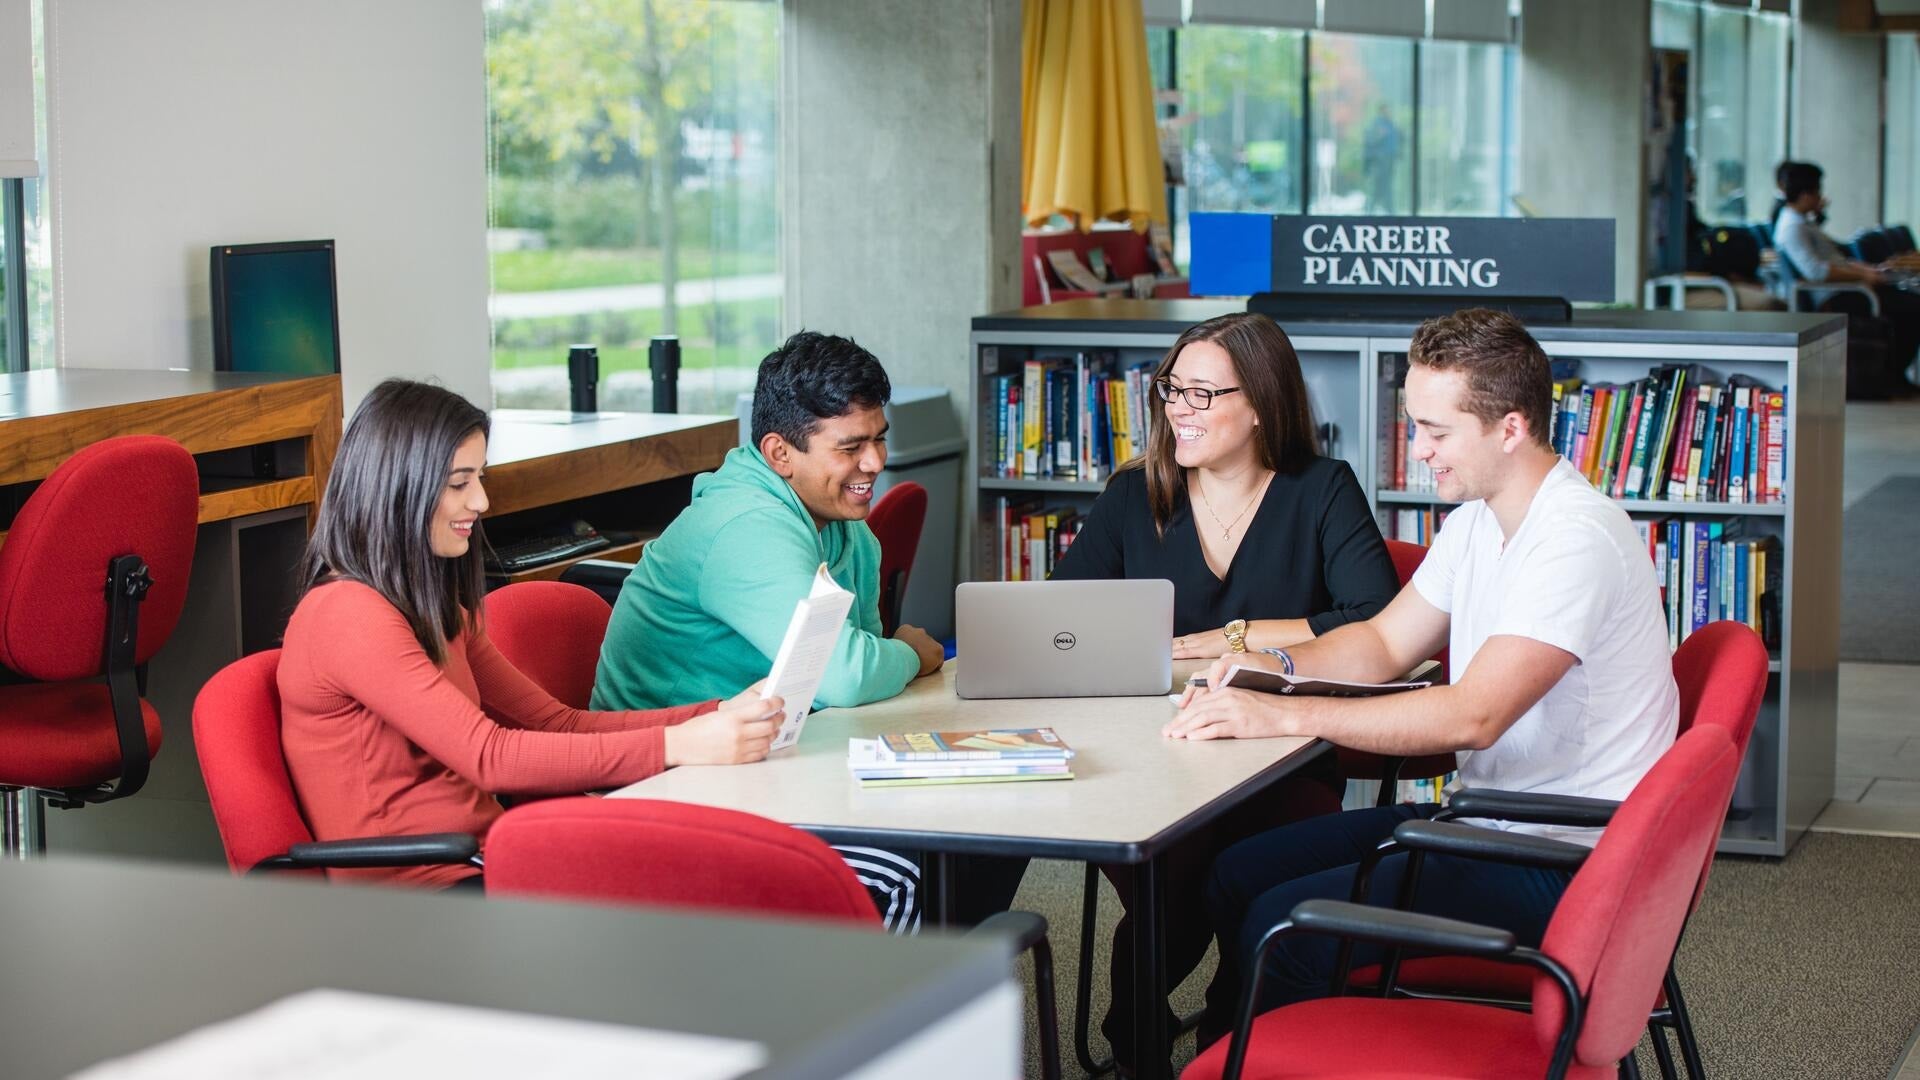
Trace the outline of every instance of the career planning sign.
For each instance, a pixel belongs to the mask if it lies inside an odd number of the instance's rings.
[[[1610,219],[1536,219],[1391,217],[1371,218],[1202,213],[1192,215],[1192,290],[1197,295],[1240,295],[1261,292],[1335,292],[1559,297],[1569,300],[1612,300],[1614,222]]]

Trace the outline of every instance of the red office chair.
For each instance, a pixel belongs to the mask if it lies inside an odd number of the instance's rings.
[[[488,638],[509,662],[562,703],[581,710],[589,707],[600,650],[613,610],[597,592],[584,586],[557,581],[533,581],[507,585],[488,594],[484,601],[484,625]]]
[[[486,885],[488,895],[613,901],[627,904],[791,916],[856,923],[878,930],[882,924],[869,895],[845,862],[829,845],[800,830],[744,812],[665,801],[579,797],[553,800],[512,809],[495,823],[488,837]],[[1010,936],[1034,955],[1044,1074],[1051,1079],[1060,1076],[1051,958],[1044,920],[1030,913],[1006,912],[982,922],[972,933]]]
[[[1408,758],[1380,755],[1343,747],[1335,747],[1340,775],[1349,779],[1376,780],[1379,785],[1375,806],[1391,806],[1395,798],[1398,781],[1403,775],[1418,778],[1443,776],[1456,770],[1457,760],[1452,752]],[[1396,540],[1385,540],[1386,545],[1402,589],[1406,587],[1429,549],[1423,546]],[[1434,681],[1443,682],[1449,678],[1448,651],[1444,646],[1434,658],[1439,664]]]
[[[866,522],[879,541],[881,550],[880,578],[881,582],[880,611],[884,634],[891,635],[899,625],[908,579],[925,521],[928,502],[926,490],[918,483],[903,481],[893,486],[873,505]]]
[[[1681,738],[1629,794],[1591,854],[1581,849],[1582,864],[1563,896],[1538,950],[1521,947],[1507,930],[1340,901],[1305,901],[1265,936],[1247,969],[1250,973],[1234,1035],[1205,1050],[1183,1074],[1183,1080],[1241,1077],[1396,1076],[1512,1077],[1526,1075],[1611,1080],[1638,1041],[1725,813],[1741,758],[1723,728],[1702,725]],[[1267,954],[1280,938],[1305,931],[1407,948],[1471,956],[1530,968],[1532,1014],[1492,1005],[1415,998],[1333,997],[1291,1005],[1254,1018],[1260,972]],[[1396,829],[1396,841],[1416,849],[1492,857],[1547,842],[1449,822],[1417,821]]]
[[[258,871],[301,871],[473,863],[479,846],[472,835],[453,833],[316,841],[298,806],[281,747],[281,709],[277,686],[278,649],[256,653],[226,666],[204,685],[193,706],[193,730],[200,766],[230,868],[235,875]]]
[[[1760,636],[1744,624],[1719,620],[1691,634],[1673,655],[1673,673],[1679,694],[1678,733],[1683,734],[1698,726],[1723,729],[1743,760],[1768,683],[1769,657]],[[1398,967],[1393,983],[1396,990],[1429,997],[1464,997],[1523,1005],[1530,995],[1530,977],[1510,966],[1467,958],[1415,958]],[[1620,805],[1613,801],[1468,788],[1455,794],[1439,820],[1482,818],[1574,826],[1604,826]],[[1657,1059],[1664,1076],[1676,1076],[1663,1029],[1673,1028],[1689,1077],[1702,1077],[1704,1072],[1684,998],[1670,958],[1661,1001],[1650,1011],[1649,1023]],[[1699,904],[1712,863],[1713,849],[1708,850],[1689,913]],[[1353,973],[1355,985],[1377,986],[1380,970],[1369,966]]]
[[[0,687],[0,795],[4,795],[6,826],[0,852],[12,859],[44,852],[44,805],[67,809],[128,797],[142,788],[162,736],[160,717],[142,697],[145,664],[165,644],[184,606],[197,531],[198,477],[193,457],[175,441],[156,436],[125,436],[88,445],[59,466],[26,500],[0,549],[0,665],[34,682]]]

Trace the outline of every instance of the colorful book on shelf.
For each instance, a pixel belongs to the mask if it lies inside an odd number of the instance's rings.
[[[993,729],[968,731],[891,733],[881,736],[878,745],[879,754],[888,761],[1037,760],[1066,760],[1075,754],[1051,727],[1021,729]]]

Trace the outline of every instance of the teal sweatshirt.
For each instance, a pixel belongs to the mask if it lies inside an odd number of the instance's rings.
[[[818,530],[797,493],[749,446],[731,450],[718,471],[695,478],[691,505],[647,549],[621,589],[604,643],[591,702],[594,709],[634,709],[728,697],[768,674],[796,604],[809,593],[819,564],[856,597],[816,696],[816,707],[852,706],[894,697],[917,675],[920,660],[911,645],[881,636],[879,612],[879,543],[864,521],[832,522]]]

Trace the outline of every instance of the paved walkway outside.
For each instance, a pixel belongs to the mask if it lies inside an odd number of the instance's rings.
[[[522,293],[495,293],[488,302],[492,319],[557,317],[611,311],[650,310],[662,308],[665,297],[664,286],[657,284],[594,287]],[[678,306],[694,306],[716,302],[778,298],[782,292],[782,277],[778,274],[759,274],[715,279],[705,278],[680,281],[674,289]]]

